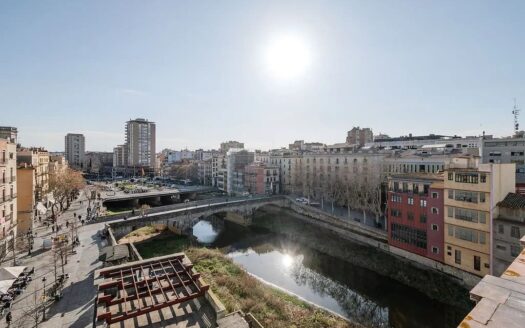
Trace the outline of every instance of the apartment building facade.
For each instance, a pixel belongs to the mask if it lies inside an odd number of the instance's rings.
[[[16,155],[16,128],[4,127],[6,134],[0,135],[0,235],[0,259],[4,259],[8,252],[13,249],[15,242],[15,238],[17,235],[17,188]]]
[[[18,166],[17,171],[18,204],[17,214],[18,212],[18,222],[17,233],[21,236],[33,229],[33,224],[34,214],[37,213],[35,196],[36,194],[36,168],[25,163]]]
[[[126,129],[125,127],[126,136],[127,166],[135,168],[148,168],[155,169],[156,130],[156,126],[155,123],[142,118],[139,118],[126,122]]]
[[[42,148],[30,147],[32,148],[17,148],[17,164],[31,166],[35,168],[35,198],[36,202],[42,202],[48,208],[49,197],[48,199],[49,187],[49,155],[48,151]]]
[[[244,170],[247,165],[254,162],[254,152],[250,152],[242,149],[231,149],[227,152],[226,159],[226,169],[227,173],[226,182],[226,191],[229,194],[236,194],[244,192]]]
[[[373,133],[371,129],[367,128],[354,127],[349,131],[347,133],[346,143],[352,145],[356,145],[362,148],[365,144],[373,142]]]
[[[520,240],[525,234],[525,196],[515,193],[509,193],[504,199],[497,204],[497,214],[493,222],[494,238],[493,248],[494,258],[494,269],[493,271],[495,276],[500,276],[514,260],[523,250]]]
[[[387,214],[388,220],[388,240],[389,245],[444,263],[444,244],[443,231],[444,227],[443,216],[443,177],[439,175],[425,174],[402,174],[390,176],[388,180]]]
[[[496,204],[502,200],[509,192],[513,192],[515,187],[515,164],[480,164],[477,157],[459,157],[453,159],[444,172],[444,187],[445,199],[444,203],[445,223],[445,263],[449,265],[480,276],[493,273],[493,256],[491,246],[493,234],[493,228],[492,224],[495,213]]]
[[[77,170],[84,170],[85,152],[85,138],[83,134],[68,133],[65,137],[65,157],[68,162],[70,167]]]
[[[244,172],[244,183],[246,191],[252,194],[279,194],[279,187],[280,167],[277,165],[273,165],[259,162],[255,162],[246,166]]]

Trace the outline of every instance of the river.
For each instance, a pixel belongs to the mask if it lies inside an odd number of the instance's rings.
[[[309,302],[370,327],[455,327],[469,311],[466,307],[456,306],[432,299],[425,294],[415,289],[377,272],[321,252],[288,236],[259,227],[242,227],[227,221],[217,220],[202,220],[193,227],[193,234],[201,244],[222,249],[233,261],[246,269],[249,273],[266,282],[296,295]],[[324,238],[322,231],[316,231],[317,237]]]

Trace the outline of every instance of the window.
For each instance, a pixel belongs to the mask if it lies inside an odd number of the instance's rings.
[[[478,174],[476,173],[456,173],[455,176],[455,182],[464,183],[477,184],[478,182]]]
[[[479,194],[479,201],[482,203],[486,202],[485,201],[485,193],[481,192]]]
[[[515,245],[511,245],[510,248],[510,252],[512,257],[517,257],[520,253],[521,249],[520,247]]]
[[[500,224],[498,224],[498,233],[500,234],[504,234],[504,225]]]
[[[474,269],[478,271],[480,271],[481,261],[480,257],[478,256],[474,256]]]
[[[434,246],[432,248],[432,253],[437,254],[439,254],[439,248]]]
[[[413,205],[414,201],[413,197],[409,197],[407,198],[408,202],[409,205]]]
[[[401,217],[401,213],[402,214],[400,210],[396,209],[391,209],[391,216],[394,217]]]
[[[427,216],[425,214],[421,214],[420,217],[420,223],[426,223],[427,219]]]
[[[437,199],[438,197],[438,193],[436,192],[432,192],[431,195],[433,199]]]
[[[511,234],[510,232],[511,237],[519,239],[520,237],[520,231],[518,226],[511,226]]]
[[[420,199],[420,206],[422,207],[426,207],[427,205],[427,201],[422,199],[421,201]]]
[[[453,174],[454,173],[450,172],[448,174],[448,180],[452,181],[453,179]]]
[[[436,224],[432,224],[431,227],[432,230],[434,231],[438,231],[438,225]]]
[[[481,183],[485,183],[486,181],[486,176],[485,174],[481,174],[480,177],[480,181]]]
[[[496,249],[504,251],[506,251],[506,247],[502,245],[498,244],[496,245]]]
[[[432,207],[431,210],[432,213],[435,214],[439,214],[438,208]]]
[[[392,222],[391,227],[391,235],[393,240],[415,246],[419,248],[426,249],[427,247],[427,238],[426,231],[417,229],[404,225],[397,224]]]
[[[456,201],[460,201],[472,203],[478,203],[478,193],[476,192],[464,191],[460,190],[456,190],[455,193],[454,198]]]
[[[453,199],[454,197],[454,191],[451,189],[449,189],[448,192],[448,197],[449,199]]]
[[[461,264],[461,251],[459,250],[455,250],[455,263],[457,264]]]
[[[447,206],[447,211],[448,217],[453,217],[454,215],[454,208],[449,206],[448,208]]]

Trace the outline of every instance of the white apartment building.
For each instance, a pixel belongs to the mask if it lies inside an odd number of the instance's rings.
[[[156,144],[156,127],[155,123],[142,118],[136,118],[138,119],[128,121],[126,124],[126,136],[127,156],[128,160],[127,167],[146,167],[154,169],[155,167],[156,154],[155,150]]]
[[[65,157],[68,162],[70,167],[79,170],[84,170],[85,152],[85,138],[83,134],[68,133],[65,137]]]

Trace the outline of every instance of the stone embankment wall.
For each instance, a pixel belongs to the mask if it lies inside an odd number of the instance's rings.
[[[316,208],[296,202],[288,197],[288,203],[284,206],[303,216],[301,219],[330,230],[337,233],[341,237],[348,240],[362,243],[376,248],[407,260],[413,263],[444,274],[460,281],[462,286],[468,289],[472,288],[479,282],[481,278],[475,275],[434,260],[388,245],[386,231],[367,227],[351,220],[344,221]]]

